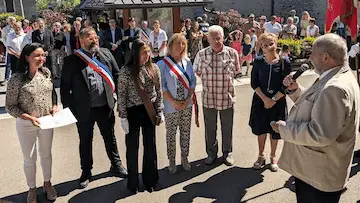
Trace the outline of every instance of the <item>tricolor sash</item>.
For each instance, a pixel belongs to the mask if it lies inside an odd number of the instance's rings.
[[[142,29],[141,28],[141,33],[143,40],[148,41],[149,41],[150,38],[146,32]]]
[[[79,50],[75,50],[75,54],[81,58],[85,63],[102,77],[110,86],[112,90],[112,93],[114,93],[115,89],[115,83],[114,83],[112,75],[108,67],[102,63],[95,57],[90,58],[90,57],[83,52],[82,49],[77,49]]]
[[[183,85],[189,92],[189,93],[191,92],[190,85],[190,79],[184,68],[179,65],[176,63],[175,63],[173,59],[169,57],[164,57],[163,60],[174,74],[175,76]],[[192,96],[194,106],[195,114],[195,122],[197,127],[199,127],[198,112],[199,112],[198,107],[197,100],[195,92],[190,96]]]

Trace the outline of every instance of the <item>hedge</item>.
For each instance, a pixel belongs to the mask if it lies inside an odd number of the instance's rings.
[[[5,23],[6,23],[8,17],[11,16],[15,17],[17,21],[22,21],[23,19],[23,17],[12,13],[1,13],[0,16],[0,22]]]

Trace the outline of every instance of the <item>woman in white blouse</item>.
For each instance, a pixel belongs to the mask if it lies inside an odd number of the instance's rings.
[[[150,39],[151,57],[153,62],[156,63],[160,60],[165,56],[167,43],[168,38],[166,33],[164,30],[160,29],[160,23],[157,19],[153,22],[153,26],[154,30],[150,33]]]

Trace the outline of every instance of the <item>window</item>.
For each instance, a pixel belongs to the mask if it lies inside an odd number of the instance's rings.
[[[14,4],[13,0],[5,0],[6,8],[6,12],[15,12],[14,8]]]

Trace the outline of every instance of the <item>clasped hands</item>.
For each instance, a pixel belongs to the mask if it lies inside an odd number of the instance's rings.
[[[187,108],[191,101],[191,97],[189,97],[184,101],[175,100],[172,102],[172,106],[176,109],[174,110],[183,110]]]

